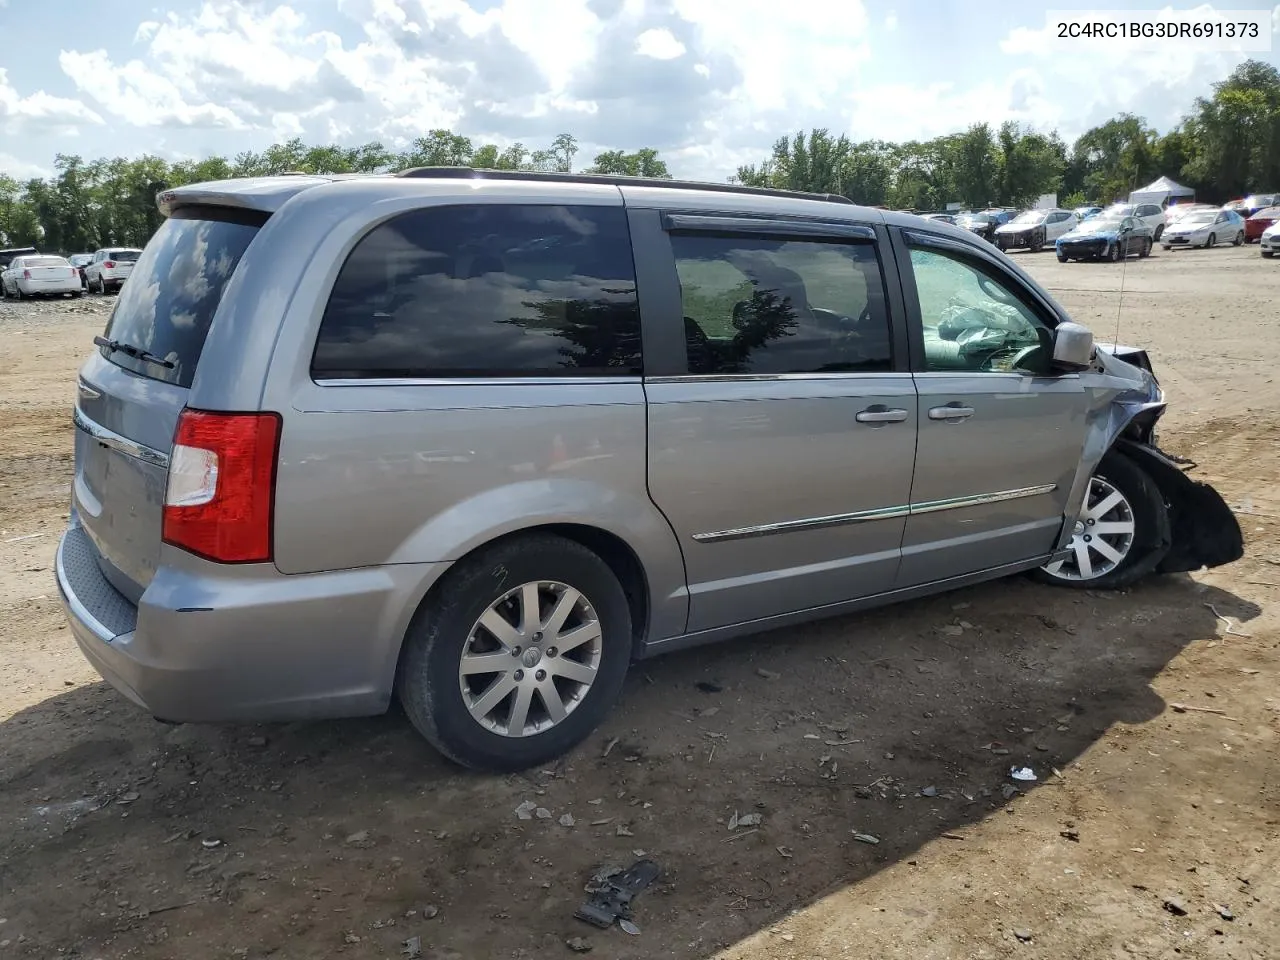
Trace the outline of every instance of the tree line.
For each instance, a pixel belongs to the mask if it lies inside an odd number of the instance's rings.
[[[1196,189],[1198,199],[1219,203],[1255,190],[1280,190],[1280,70],[1259,61],[1246,61],[1195,103],[1177,126],[1162,136],[1141,117],[1123,113],[1089,130],[1069,146],[1055,133],[1044,134],[1010,121],[995,129],[986,123],[923,142],[856,141],[821,128],[781,137],[761,163],[741,167],[728,180],[748,185],[839,194],[860,203],[897,209],[938,210],[953,202],[972,207],[1029,205],[1042,194],[1055,193],[1061,206],[1112,202],[1164,173]],[[503,170],[575,171],[669,178],[668,168],[655,149],[603,151],[585,168],[574,167],[581,148],[572,134],[560,134],[544,149],[483,144],[447,130],[435,130],[396,153],[375,142],[355,147],[308,145],[298,139],[225,158],[170,162],[155,156],[104,158],[86,162],[81,156],[58,154],[53,177],[22,182],[0,171],[0,246],[34,245],[45,251],[78,252],[116,245],[142,246],[161,221],[154,199],[161,190],[194,182],[289,172],[329,173],[392,172],[419,166],[465,166]]]

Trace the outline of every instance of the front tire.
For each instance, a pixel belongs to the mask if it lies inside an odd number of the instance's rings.
[[[1213,248],[1216,244],[1216,234],[1211,233],[1206,240],[1205,245],[1205,249],[1209,249]]]
[[[1146,258],[1150,256],[1153,248],[1153,242],[1151,239],[1147,239],[1144,243],[1142,248],[1139,254],[1140,258]]]
[[[1107,259],[1111,262],[1119,262],[1122,258],[1122,250],[1120,241],[1118,239],[1107,252]]]
[[[626,594],[608,565],[585,546],[555,535],[519,536],[499,542],[458,563],[419,612],[407,634],[396,678],[397,695],[414,727],[445,756],[462,765],[494,772],[514,772],[553,761],[587,737],[605,717],[620,694],[631,657],[632,621]]]
[[[1156,484],[1136,463],[1113,449],[1104,456],[1090,482],[1084,505],[1074,524],[1070,558],[1049,564],[1035,572],[1036,578],[1049,584],[1084,589],[1122,589],[1151,574],[1168,553],[1170,546],[1168,510]]]
[[[1033,237],[1030,244],[1030,253],[1039,253],[1043,247],[1044,241],[1044,236],[1037,232]]]

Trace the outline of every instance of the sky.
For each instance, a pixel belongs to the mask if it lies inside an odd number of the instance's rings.
[[[63,7],[66,0],[0,0],[0,171],[21,178],[50,174],[57,153],[95,157],[149,153],[173,160],[257,150],[290,137],[352,145],[379,139],[394,150],[441,126],[481,141],[544,148],[559,131],[573,133],[581,143],[580,166],[602,149],[657,148],[675,176],[723,181],[741,164],[761,161],[779,135],[819,126],[858,139],[926,139],[982,122],[1017,121],[1071,139],[1121,111],[1136,113],[1164,132],[1236,65],[1251,56],[1280,66],[1280,5],[1273,0],[1229,0],[1219,9],[1255,11],[1269,27],[1269,51],[1247,53],[1193,42],[1178,49],[1055,39],[1045,17],[1049,11],[1094,9],[1105,4],[1060,0],[451,0],[138,0]],[[1161,10],[1162,3],[1125,0],[1126,9]]]

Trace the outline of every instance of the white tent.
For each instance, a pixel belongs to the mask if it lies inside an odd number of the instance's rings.
[[[1129,203],[1157,203],[1163,205],[1174,202],[1183,201],[1189,202],[1194,201],[1195,193],[1193,189],[1179,184],[1165,176],[1161,176],[1144,188],[1132,192],[1129,197]]]

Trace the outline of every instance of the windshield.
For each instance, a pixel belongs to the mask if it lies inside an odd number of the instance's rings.
[[[1080,223],[1075,229],[1079,233],[1094,233],[1112,231],[1116,231],[1120,229],[1122,218],[1108,214],[1103,214]]]
[[[1217,216],[1217,211],[1193,211],[1180,218],[1180,222],[1189,224],[1206,223],[1211,223],[1215,221]]]
[[[173,362],[173,368],[158,367],[122,352],[104,352],[110,361],[141,375],[189,387],[224,288],[259,227],[228,212],[227,219],[187,219],[180,210],[160,227],[137,262],[127,284],[123,286],[104,337],[127,344]]]
[[[1027,211],[1019,215],[1010,222],[1014,224],[1038,224],[1044,219],[1045,215],[1042,211]]]

